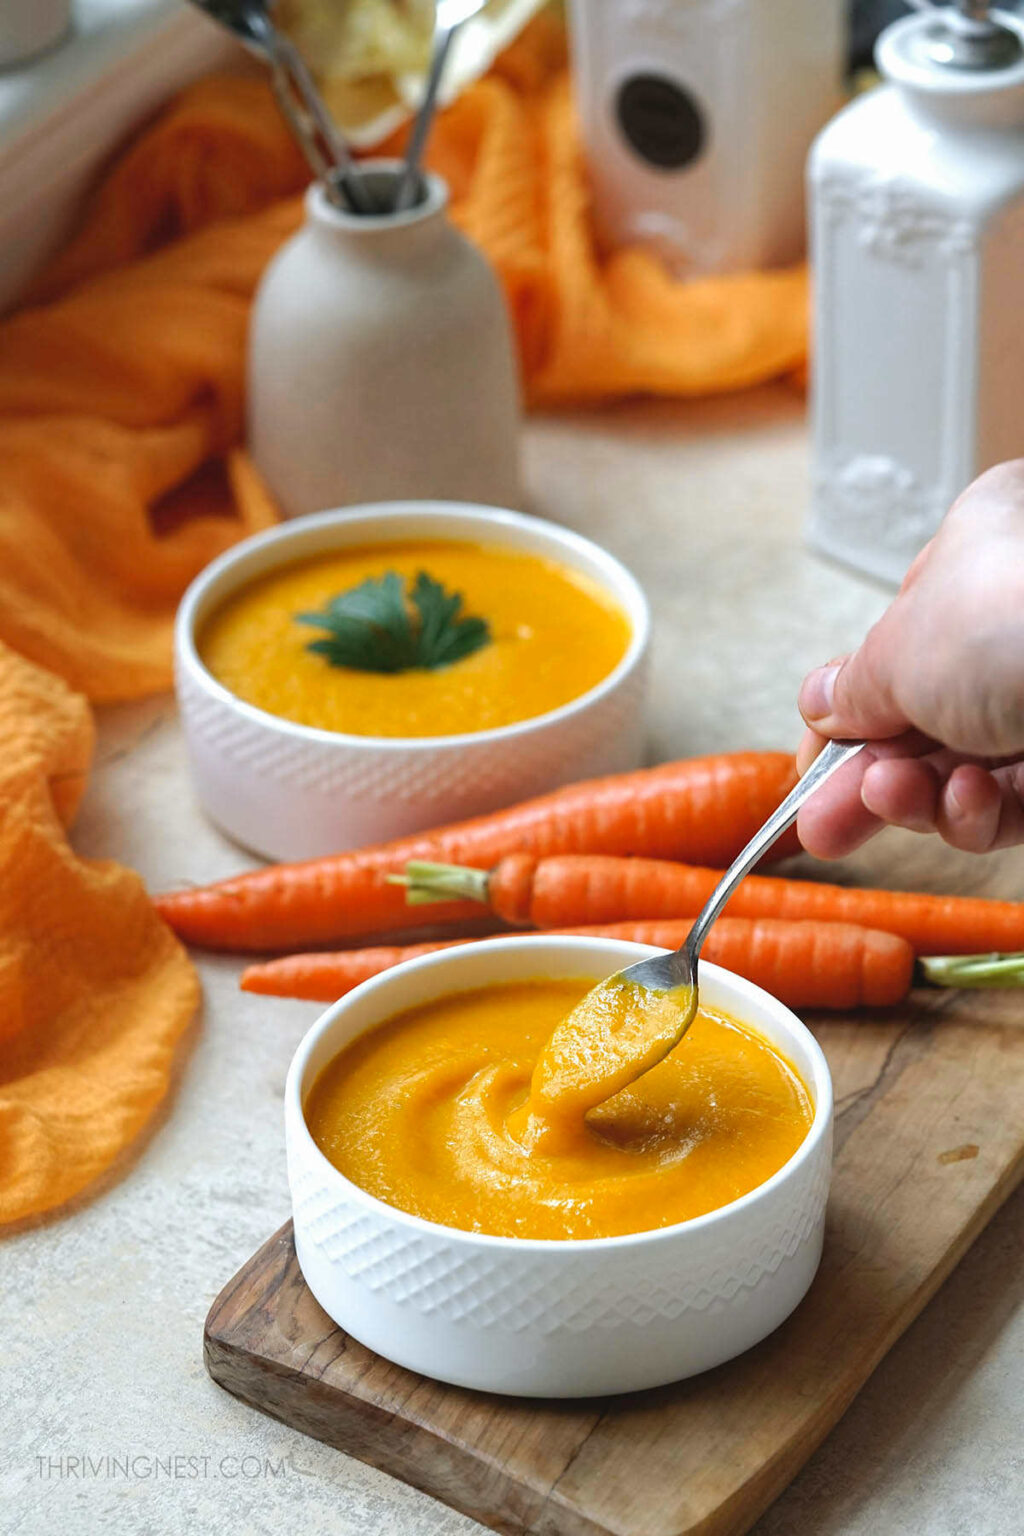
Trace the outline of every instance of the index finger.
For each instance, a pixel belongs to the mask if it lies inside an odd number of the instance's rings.
[[[888,758],[919,758],[935,750],[935,742],[918,732],[908,732],[884,742],[871,743],[833,774],[800,811],[796,824],[799,840],[807,852],[821,859],[839,859],[857,848],[887,824],[865,806],[862,796],[864,774],[873,763]],[[823,742],[816,732],[807,732],[797,755],[806,754],[808,765],[814,758]]]

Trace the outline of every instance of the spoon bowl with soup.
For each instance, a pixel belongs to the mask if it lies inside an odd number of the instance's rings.
[[[706,937],[737,885],[795,820],[802,806],[828,779],[863,747],[863,741],[829,742],[786,797],[730,865],[694,921],[684,944],[677,950],[637,962],[593,987],[556,1026],[534,1069],[530,1097],[518,1112],[517,1127],[524,1140],[538,1149],[555,1151],[568,1143],[584,1114],[648,1073],[680,1043],[699,1013],[698,959]]]

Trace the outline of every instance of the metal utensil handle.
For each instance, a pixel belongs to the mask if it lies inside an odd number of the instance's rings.
[[[355,207],[362,212],[371,211],[354,178],[348,176],[354,164],[347,146],[338,133],[324,107],[309,71],[299,52],[287,38],[275,33],[268,38],[268,54],[275,94],[299,141],[314,175],[324,183],[330,200],[341,206]]]
[[[434,115],[434,106],[450,48],[460,22],[445,30],[438,29],[423,102],[416,117],[406,153],[405,161],[395,199],[395,212],[405,211],[413,205],[419,179],[419,168]]]
[[[695,963],[710,928],[735,887],[769,848],[795,820],[801,807],[841,766],[864,747],[864,741],[844,742],[830,741],[793,789],[744,848],[726,872],[696,920],[687,939],[685,948],[691,953]]]

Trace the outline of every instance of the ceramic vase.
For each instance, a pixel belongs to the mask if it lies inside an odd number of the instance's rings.
[[[248,442],[253,459],[286,516],[293,516],[347,504],[408,499],[442,499],[515,507],[520,499],[518,464],[519,414],[517,373],[509,322],[501,290],[487,261],[446,217],[447,190],[440,178],[428,176],[419,205],[404,213],[355,214],[338,210],[317,184],[307,194],[305,224],[272,261],[257,292],[251,320],[248,399]],[[399,168],[387,162],[369,162],[359,173],[375,207],[387,208]]]

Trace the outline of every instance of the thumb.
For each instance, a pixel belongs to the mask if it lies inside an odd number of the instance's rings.
[[[852,654],[813,671],[804,679],[799,696],[799,706],[806,723],[821,736],[839,738],[886,739],[903,733],[911,725],[894,696],[893,659],[901,653],[889,611],[868,635],[860,648]]]

